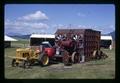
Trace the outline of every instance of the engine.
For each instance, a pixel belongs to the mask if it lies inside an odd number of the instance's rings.
[[[57,36],[56,39],[56,43],[57,47],[62,48],[60,49],[64,49],[67,50],[71,55],[76,49],[77,51],[76,45],[77,47],[77,42],[74,37],[68,37],[70,38],[63,36]]]

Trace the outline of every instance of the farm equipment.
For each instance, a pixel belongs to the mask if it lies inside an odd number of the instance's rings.
[[[61,58],[64,65],[69,65],[75,63],[80,63],[91,60],[92,59],[98,59],[105,58],[108,56],[100,50],[100,32],[98,31],[93,30],[89,29],[58,29],[56,33],[55,34],[55,44],[53,47],[49,42],[45,41],[40,44],[40,46],[32,46],[29,48],[21,49],[17,49],[16,52],[16,57],[14,57],[12,62],[12,66],[17,66],[21,63],[24,68],[28,67],[36,62],[38,62],[41,66],[45,66],[49,64],[50,61],[55,60],[58,58]]]
[[[56,33],[55,34],[55,42],[57,46],[56,50],[58,48],[59,48],[63,50],[63,54],[62,52],[63,56],[62,54],[63,62],[66,66],[67,65],[70,63],[78,63],[88,61],[92,59],[98,59],[105,58],[108,56],[100,50],[100,33],[101,32],[90,29],[58,29]],[[61,52],[60,49],[59,51]]]
[[[36,62],[38,62],[41,66],[45,66],[48,65],[49,61],[49,57],[51,57],[51,55],[55,55],[52,53],[54,53],[54,49],[50,48],[49,47],[49,42],[47,45],[47,42],[42,42],[44,43],[40,45],[42,46],[32,46],[28,48],[24,48],[16,49],[16,56],[15,57],[11,57],[13,58],[12,63],[13,68],[14,66],[18,66],[20,63],[22,67],[27,68],[29,67]]]

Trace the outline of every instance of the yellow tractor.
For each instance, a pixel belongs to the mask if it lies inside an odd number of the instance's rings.
[[[16,56],[15,57],[11,57],[13,58],[12,62],[12,66],[15,67],[16,66],[20,66],[20,63],[23,68],[27,68],[31,66],[29,65],[35,64],[33,63],[38,62],[41,66],[45,66],[48,65],[49,61],[49,58],[46,52],[42,51],[41,51],[39,47],[33,47],[35,48],[31,47],[32,48],[22,48],[16,49]]]

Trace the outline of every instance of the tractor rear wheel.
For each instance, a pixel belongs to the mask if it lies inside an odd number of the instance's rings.
[[[42,67],[43,66],[47,66],[49,63],[49,57],[45,54],[44,54],[41,59],[40,62]]]

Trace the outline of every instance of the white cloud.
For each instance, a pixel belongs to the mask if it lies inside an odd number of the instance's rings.
[[[108,26],[112,29],[115,29],[115,25],[110,25]]]
[[[34,23],[24,22],[22,26],[24,27],[35,28],[33,29],[38,28],[48,28],[48,25],[43,23]]]
[[[47,20],[48,18],[45,13],[44,13],[40,11],[36,11],[35,13],[29,14],[22,17],[17,18],[20,20],[30,21],[41,20]]]
[[[78,29],[91,29],[99,31],[101,31],[101,34],[106,34],[111,32],[115,30],[113,29],[115,29],[113,25],[104,25],[100,26],[96,25],[83,25],[79,24],[81,25],[71,25],[71,28]],[[58,24],[54,24],[56,25],[52,25],[54,26],[56,30],[59,29],[70,29],[70,25],[66,25]]]
[[[48,24],[43,22],[43,20],[48,20],[48,18],[45,13],[44,13],[40,11],[36,11],[36,12],[31,14],[25,15],[21,17],[18,18],[18,19],[11,21],[13,20],[6,19],[4,24],[5,26],[5,33],[8,32],[13,32],[17,31],[19,33],[34,33],[32,32],[36,33],[37,31],[37,33],[45,31],[49,29],[49,28]]]
[[[80,17],[85,17],[87,16],[83,13],[80,12],[76,14]]]
[[[115,29],[113,25],[101,25],[103,26],[92,25],[86,26],[82,25],[78,25],[78,28],[83,29],[91,29],[99,31],[101,31],[102,34],[106,34],[111,32],[115,30],[113,29]]]
[[[25,21],[26,22],[22,21],[10,21],[6,20],[5,23],[5,33],[13,32],[14,33],[15,32],[24,34],[27,33],[34,33],[32,32],[36,33],[37,32],[38,33],[42,31],[43,30],[47,31],[45,30],[49,29],[49,26],[47,24],[39,22],[31,22],[27,21],[29,22]]]
[[[63,29],[68,27],[62,24],[53,24],[52,27],[56,29]]]
[[[29,29],[34,28],[34,29],[37,28],[46,28],[50,27],[46,24],[39,22],[29,22],[15,21],[13,22],[7,21],[5,23],[6,29],[7,27],[16,28],[20,27],[24,28],[28,27]]]
[[[85,28],[83,29],[87,28],[91,28],[90,27],[83,25],[78,25],[79,28]]]

